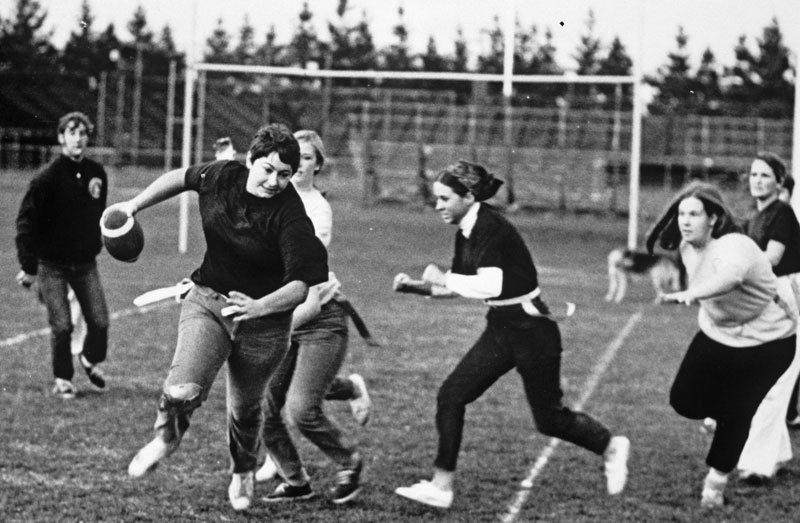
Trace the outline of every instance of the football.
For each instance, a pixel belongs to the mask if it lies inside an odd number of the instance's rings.
[[[112,211],[106,215],[100,224],[104,246],[111,256],[118,260],[131,263],[137,260],[144,247],[144,235],[140,224],[134,217],[130,217],[120,211]]]

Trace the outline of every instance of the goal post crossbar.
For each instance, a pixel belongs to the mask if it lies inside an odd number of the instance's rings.
[[[201,62],[194,64],[195,70],[199,71],[273,75],[316,78],[376,79],[387,80],[442,80],[476,82],[502,82],[505,78],[503,74],[443,72],[361,70],[360,71],[309,69],[294,67],[266,66],[210,63]],[[512,83],[540,83],[589,84],[636,84],[636,76],[612,75],[586,75],[566,74],[564,75],[512,75]]]

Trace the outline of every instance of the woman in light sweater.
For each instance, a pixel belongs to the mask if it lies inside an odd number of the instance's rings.
[[[752,417],[768,391],[789,366],[795,354],[796,310],[790,288],[779,283],[766,256],[752,239],[737,232],[730,213],[718,190],[710,184],[694,181],[676,197],[648,236],[647,247],[651,253],[657,241],[666,250],[679,249],[688,277],[688,289],[665,295],[665,301],[689,304],[700,303],[698,321],[700,330],[690,344],[675,378],[670,395],[671,406],[681,415],[691,419],[715,418],[718,423],[706,460],[710,469],[704,481],[700,505],[711,508],[722,506],[729,473],[734,469],[747,440]]]

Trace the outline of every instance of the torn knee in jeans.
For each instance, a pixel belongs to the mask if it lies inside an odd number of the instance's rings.
[[[194,383],[185,383],[187,384],[174,385],[165,387],[159,403],[159,409],[165,411],[170,411],[176,414],[180,414],[190,412],[199,407],[202,402],[201,393],[203,388],[199,385]]]

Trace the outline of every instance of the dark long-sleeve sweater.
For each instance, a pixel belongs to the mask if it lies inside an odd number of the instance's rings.
[[[79,263],[93,260],[102,249],[102,243],[99,222],[107,201],[108,182],[106,172],[100,164],[85,158],[78,163],[62,155],[33,178],[21,204],[16,223],[17,229],[16,242],[18,259],[23,270],[29,274],[36,274],[39,260],[59,263]]]

